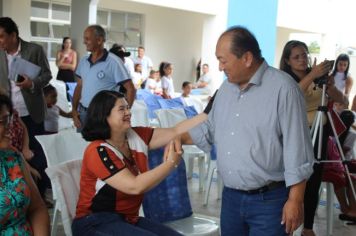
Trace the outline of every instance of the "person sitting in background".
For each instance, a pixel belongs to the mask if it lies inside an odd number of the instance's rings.
[[[191,82],[185,81],[184,81],[182,85],[182,90],[181,99],[184,106],[191,106],[189,105],[188,105],[190,100],[189,99],[191,98],[190,95],[192,88],[193,87]]]
[[[209,95],[211,95],[212,91],[211,85],[212,81],[211,74],[210,76],[209,69],[209,65],[207,64],[203,64],[202,69],[202,74],[198,80],[196,84],[193,85],[193,88],[203,88],[207,90]]]
[[[113,91],[104,90],[97,93],[93,98],[89,106],[87,120],[82,131],[83,138],[91,142],[85,151],[83,159],[80,182],[80,191],[75,218],[72,225],[73,235],[171,235],[182,235],[162,224],[156,223],[138,215],[140,206],[143,200],[143,194],[157,185],[172,171],[176,168],[181,160],[181,144],[177,141],[174,146],[171,142],[165,152],[163,163],[153,169],[149,170],[147,156],[149,149],[155,149],[162,146],[207,119],[208,111],[178,124],[172,128],[163,129],[159,128],[137,127],[132,128],[130,122],[131,114],[130,109],[123,94]]]
[[[356,222],[356,200],[355,200],[351,189],[350,184],[353,184],[356,188],[355,182],[356,178],[351,175],[352,183],[350,183],[344,167],[341,162],[335,163],[325,163],[323,173],[323,181],[330,182],[333,184],[335,193],[340,205],[340,210],[342,214],[338,215],[341,220],[354,221]],[[355,143],[355,134],[350,128],[354,121],[355,120],[353,112],[345,110],[340,113],[340,118],[345,125],[347,129],[339,137],[340,145],[342,146],[345,159],[350,160],[352,157],[353,150],[353,146]],[[328,159],[331,160],[342,160],[342,159],[336,144],[335,138],[330,137],[328,147]],[[346,141],[347,138],[350,141]]]
[[[173,71],[173,67],[171,63],[167,62],[161,62],[160,66],[159,67],[159,71],[161,79],[162,87],[162,97],[166,99],[174,98],[175,96],[175,92],[174,88],[172,75]]]
[[[136,89],[140,89],[142,84],[144,83],[144,79],[142,73],[142,65],[140,64],[135,64],[134,69],[135,67],[135,72],[133,74],[132,81]]]
[[[151,69],[150,74],[146,81],[145,88],[151,91],[151,93],[158,95],[162,95],[162,88],[161,81],[159,77],[159,72]]]
[[[48,212],[36,187],[32,179],[26,164],[21,154],[15,148],[10,145],[9,129],[12,113],[12,104],[10,99],[4,95],[0,95],[0,229],[1,235],[39,235],[43,236],[50,235],[49,232],[50,225]]]
[[[57,133],[58,131],[58,124],[59,116],[62,116],[68,118],[72,118],[72,113],[71,111],[67,112],[63,111],[60,107],[56,105],[57,101],[57,97],[58,95],[56,89],[56,88],[49,84],[47,86],[43,88],[45,99],[47,106],[47,112],[45,118],[44,124],[45,128],[45,132],[48,134],[53,133]]]

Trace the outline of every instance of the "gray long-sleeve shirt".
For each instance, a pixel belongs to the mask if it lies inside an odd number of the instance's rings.
[[[248,86],[242,91],[238,85],[224,81],[217,94],[212,109],[206,122],[190,131],[193,142],[205,151],[209,151],[212,143],[216,145],[218,170],[226,187],[244,190],[249,190],[261,187],[273,181],[280,181],[285,180],[287,187],[296,184],[310,177],[313,170],[313,153],[310,135],[307,122],[304,98],[298,86],[290,76],[283,72],[268,66],[266,62],[263,62],[251,79]]]

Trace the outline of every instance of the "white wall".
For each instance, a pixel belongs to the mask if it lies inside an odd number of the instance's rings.
[[[132,1],[110,0],[100,0],[98,8],[110,9],[130,12],[139,13],[144,15],[144,46],[146,50],[146,55],[152,59],[154,67],[158,69],[160,61],[167,61],[173,63],[174,68],[173,77],[176,91],[180,91],[182,82],[186,80],[192,81],[193,73],[197,62],[201,56],[203,27],[205,15],[197,13],[138,3]]]
[[[222,0],[212,0],[206,1],[208,0],[128,0],[126,1],[137,2],[148,4],[165,7],[169,7],[171,8],[189,11],[192,11],[200,13],[210,14],[214,15],[221,14],[219,6],[224,5],[226,1]]]
[[[25,40],[29,40],[30,38],[30,28],[31,2],[30,0],[3,0],[3,16],[11,17],[16,23],[18,25],[20,38],[21,37]]]

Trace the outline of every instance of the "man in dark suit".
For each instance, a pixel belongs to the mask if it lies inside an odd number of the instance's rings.
[[[10,17],[0,17],[0,85],[10,97],[16,110],[18,111],[21,118],[27,127],[30,141],[30,147],[34,153],[34,157],[29,163],[40,172],[42,178],[38,185],[41,194],[44,193],[47,184],[44,170],[46,167],[46,160],[40,145],[36,140],[34,136],[39,135],[44,133],[44,121],[46,109],[42,88],[48,84],[52,77],[47,58],[42,47],[33,43],[27,42],[20,38],[18,28],[15,22]],[[19,57],[41,67],[39,74],[36,78],[30,78],[24,74],[20,76],[12,66],[14,61]]]

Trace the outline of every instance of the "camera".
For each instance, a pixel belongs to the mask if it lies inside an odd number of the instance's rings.
[[[327,83],[328,79],[328,74],[329,72],[324,75],[315,79],[314,80],[315,85],[319,86],[317,87],[322,87],[322,85]],[[327,60],[326,63],[328,63],[329,67],[329,71],[331,71],[333,67],[335,61],[333,60]]]
[[[16,82],[19,83],[23,82],[25,79],[23,76],[19,75],[18,75],[16,79]]]

